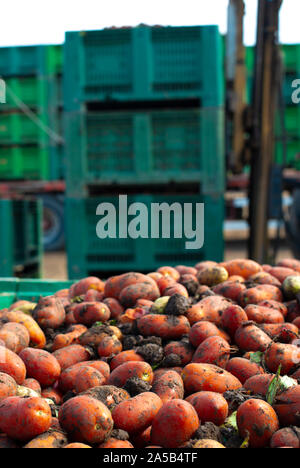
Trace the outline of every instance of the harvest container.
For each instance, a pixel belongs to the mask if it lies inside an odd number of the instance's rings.
[[[48,80],[44,78],[35,76],[28,76],[26,77],[17,77],[5,79],[6,87],[6,103],[2,104],[0,108],[1,112],[10,109],[19,109],[19,105],[20,101],[31,109],[45,109],[47,102],[47,92]]]
[[[62,121],[62,105],[61,78],[58,74],[44,78],[38,77],[31,77],[11,78],[7,80],[12,91],[18,100],[9,98],[6,106],[0,108],[0,179],[58,180],[64,178],[65,173]],[[24,112],[23,104],[29,107],[34,117],[29,116],[27,107]],[[62,137],[60,141],[58,137]]]
[[[129,184],[133,185],[144,184],[167,184],[171,182],[182,183],[195,182],[201,184],[203,193],[222,193],[224,189],[224,161],[223,108],[211,108],[193,109],[152,110],[123,112],[66,113],[66,137],[67,185],[68,198],[87,196],[89,185]]]
[[[282,90],[284,101],[286,105],[284,113],[285,127],[287,138],[287,145],[286,162],[284,159],[282,144],[280,120],[278,114],[276,118],[276,135],[274,155],[275,162],[280,165],[285,164],[289,167],[300,170],[300,109],[299,105],[293,105],[292,100],[292,94],[297,89],[292,86],[294,79],[300,79],[300,45],[282,45],[281,47],[284,71],[283,88]],[[247,82],[247,101],[250,102],[252,91],[255,61],[255,47],[246,47],[246,67],[248,79]]]
[[[284,114],[285,122],[285,126],[288,136],[298,139],[300,139],[300,106],[298,105],[295,105],[291,106],[287,106],[285,109],[285,116]]]
[[[34,302],[37,302],[41,296],[46,296],[51,295],[62,289],[69,288],[73,283],[73,281],[42,280],[36,279],[3,278],[5,279],[0,279],[0,309],[8,307],[17,300],[26,300]]]
[[[39,146],[0,146],[0,180],[11,180],[18,179],[22,180],[26,179],[33,180],[49,180],[49,159],[48,150]]]
[[[0,277],[24,276],[37,277],[41,276],[42,258],[42,205],[41,201],[37,200],[24,199],[20,200],[3,200],[0,200],[1,239],[0,248]]]
[[[0,75],[5,79],[7,103],[0,105],[0,180],[18,179],[41,180],[55,180],[62,179],[64,175],[63,144],[54,134],[62,136],[62,88],[63,48],[59,44],[46,46],[10,47],[0,48]]]
[[[215,197],[200,195],[128,195],[127,203],[143,203],[147,208],[148,215],[143,220],[144,224],[141,229],[147,229],[147,219],[148,221],[148,238],[120,238],[118,234],[120,228],[127,232],[128,223],[135,217],[129,215],[127,220],[119,219],[119,196],[104,196],[86,199],[66,199],[66,236],[68,259],[68,270],[69,278],[76,279],[95,274],[101,276],[113,272],[136,271],[152,271],[165,264],[174,266],[180,264],[193,265],[202,260],[214,260],[220,262],[223,258],[223,242],[224,198],[220,195]],[[186,249],[186,243],[190,239],[182,238],[175,238],[174,223],[171,215],[170,230],[170,238],[161,238],[161,230],[159,238],[151,238],[151,230],[156,224],[151,221],[151,203],[177,203],[183,209],[184,203],[191,204],[189,213],[193,216],[193,226],[196,230],[195,222],[196,218],[195,213],[196,203],[204,203],[204,246],[200,249]],[[96,214],[97,206],[103,203],[111,203],[116,210],[116,238],[98,238],[96,231],[97,223],[103,218]],[[184,216],[181,221],[177,219],[176,225],[176,233],[180,228],[184,234],[184,226],[190,226],[188,219],[183,226]]]
[[[45,77],[51,75],[62,73],[63,61],[63,49],[61,45],[39,45],[37,46],[24,46],[0,47],[0,76],[7,78],[12,77],[39,76]]]
[[[275,160],[277,164],[280,164],[293,169],[300,170],[300,138],[298,139],[287,139],[286,146],[287,144],[286,157],[286,161],[284,160],[284,156],[282,142],[278,139],[276,140],[275,147]]]
[[[283,88],[282,90],[284,101],[287,106],[291,106],[293,104],[292,99],[292,95],[296,88],[292,86],[294,80],[300,79],[300,45],[281,45],[282,59],[284,72],[283,83]],[[246,47],[246,59],[247,83],[247,91],[248,101],[249,103],[251,98],[252,92],[252,88],[253,80],[255,69],[255,47]],[[299,88],[299,85],[296,87]]]
[[[41,75],[45,74],[46,61],[45,50],[45,46],[17,46],[13,47],[0,47],[0,76],[4,77],[21,76],[28,76]]]
[[[282,144],[284,140],[281,124],[278,114],[276,118],[276,125],[275,129],[276,133],[275,146],[275,162],[295,169],[300,169],[300,108],[297,104],[292,106],[286,106],[284,112],[284,123],[286,135],[286,161],[284,154]]]
[[[286,44],[280,46],[281,50],[284,67],[287,73],[297,73],[300,69],[300,44]],[[249,46],[245,48],[246,50],[245,61],[246,59],[246,68],[249,73],[254,73],[255,59],[255,46]]]
[[[81,103],[112,100],[121,101],[139,101],[198,98],[203,106],[222,106],[224,99],[224,78],[222,48],[222,40],[217,26],[175,27],[150,27],[142,26],[137,28],[106,29],[97,31],[75,32],[66,33],[64,56],[64,89],[66,110],[75,110],[81,108]]]
[[[51,76],[60,75],[62,74],[63,70],[63,46],[61,45],[48,45],[50,46],[46,46],[46,74]]]
[[[295,73],[300,71],[300,44],[287,44],[281,46],[283,55],[284,64],[286,71],[291,72],[295,72]]]
[[[31,119],[25,114],[21,112],[15,112],[3,113],[0,113],[0,145],[24,145],[28,144],[37,145],[46,145],[48,142],[48,136],[44,129],[37,125],[36,122]],[[44,126],[48,124],[47,117],[45,113],[40,114],[38,112],[36,115]]]

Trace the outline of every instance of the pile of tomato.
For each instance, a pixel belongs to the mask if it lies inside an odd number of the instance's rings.
[[[68,289],[57,291],[53,296],[41,297],[38,303],[18,301],[0,312],[0,448],[240,448],[281,447],[300,448],[300,349],[299,345],[300,309],[300,261],[287,259],[274,266],[259,264],[251,260],[238,259],[222,263],[202,262],[194,266],[162,267],[148,274],[129,272],[103,280],[95,277],[83,278]]]

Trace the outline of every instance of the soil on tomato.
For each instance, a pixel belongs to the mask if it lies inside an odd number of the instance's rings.
[[[165,368],[180,367],[181,365],[181,359],[179,355],[172,353],[171,353],[162,360],[160,364],[160,367]]]
[[[243,442],[243,440],[239,435],[237,431],[232,427],[221,427],[220,429],[221,439],[221,443],[227,448],[240,448]]]
[[[170,297],[170,298],[167,303],[164,312],[167,316],[168,315],[178,316],[186,314],[187,310],[190,308],[191,304],[191,300],[185,297],[180,294],[175,294]]]
[[[109,385],[100,386],[94,387],[83,392],[79,395],[87,395],[92,397],[96,399],[102,403],[106,406],[111,410],[116,406],[122,401],[124,401],[124,394],[123,389],[113,386]],[[108,404],[108,400],[109,402],[109,407]]]
[[[265,400],[264,396],[258,395],[251,395],[246,391],[248,390],[241,389],[237,389],[239,390],[234,390],[226,391],[223,395],[226,400],[228,404],[229,410],[230,413],[235,412],[241,404],[248,400],[253,398]]]
[[[220,443],[222,443],[222,438],[220,428],[215,425],[211,422],[207,422],[202,425],[199,426],[199,427],[193,435],[192,438],[194,444],[199,440],[205,439],[214,440]]]
[[[181,284],[186,288],[191,299],[192,300],[193,300],[193,296],[195,296],[198,289],[199,285],[198,281],[192,279],[189,279],[185,280],[180,280],[180,284]]]
[[[123,387],[123,389],[127,391],[130,395],[132,397],[133,397],[144,392],[148,392],[152,389],[151,385],[143,380],[136,377],[132,377],[128,379]]]
[[[142,345],[136,348],[136,353],[137,353],[144,358],[143,359],[151,365],[155,365],[159,363],[163,360],[164,355],[163,348],[160,346],[156,344],[150,343]]]
[[[143,337],[140,335],[125,335],[123,339],[123,350],[130,350],[135,348],[136,347],[141,345],[143,341]]]

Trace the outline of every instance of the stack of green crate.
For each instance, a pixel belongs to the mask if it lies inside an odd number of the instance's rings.
[[[203,259],[221,260],[223,255],[222,229],[224,214],[224,93],[222,41],[217,27],[143,27],[67,33],[64,49],[64,89],[67,189],[66,216],[69,277],[76,279],[85,275],[116,271],[137,270],[143,271],[152,270],[165,263],[172,265],[183,263],[191,265]],[[96,213],[97,205],[108,202],[118,209],[118,194],[130,193],[129,202],[142,203],[150,209],[151,203],[205,203],[205,246],[199,250],[186,250],[184,239],[165,239],[137,238],[98,239],[95,227],[100,218]],[[126,229],[124,220],[118,223],[120,229]]]
[[[10,47],[0,48],[0,75],[6,83],[6,104],[0,104],[0,180],[28,179],[33,180],[48,180],[61,178],[60,174],[52,168],[58,144],[49,134],[48,129],[52,129],[57,132],[53,121],[52,114],[58,114],[53,109],[58,107],[58,102],[51,94],[51,90],[57,81],[62,69],[61,58],[62,54],[60,46],[30,46],[26,47]]]
[[[276,131],[275,154],[275,162],[296,169],[300,170],[300,104],[293,103],[292,98],[293,92],[300,86],[292,87],[294,80],[300,79],[300,45],[297,44],[293,45],[284,45],[281,47],[284,71],[283,89],[282,92],[285,106],[284,117],[284,123],[286,131],[286,154],[284,154],[283,145],[283,140],[280,116],[276,115]],[[249,103],[251,98],[254,70],[255,51],[254,47],[246,47],[246,54],[247,84],[247,98]]]
[[[40,277],[42,272],[42,206],[41,201],[28,199],[12,200],[0,199],[0,278],[17,276],[24,277]]]
[[[285,74],[283,89],[283,94],[285,106],[284,117],[284,123],[286,134],[285,138],[286,146],[286,153],[284,153],[282,129],[278,115],[276,124],[277,130],[275,153],[275,157],[277,162],[286,166],[289,167],[300,170],[300,103],[294,103],[292,99],[293,93],[300,88],[299,84],[296,84],[296,88],[292,86],[295,80],[300,80],[300,45],[297,44],[293,45],[282,45],[282,51]]]

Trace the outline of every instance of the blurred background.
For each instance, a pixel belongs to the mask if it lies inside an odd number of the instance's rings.
[[[76,278],[94,274],[104,277],[111,273],[133,270],[148,271],[163,265],[194,264],[205,259],[220,260],[248,256],[266,264],[285,257],[300,257],[300,106],[292,100],[294,80],[300,79],[300,31],[297,23],[299,4],[298,0],[268,1],[210,0],[210,2],[166,0],[149,2],[138,0],[84,1],[53,0],[49,2],[12,0],[3,6],[5,22],[0,30],[0,76],[5,87],[6,102],[0,104],[0,276],[40,277],[57,279]],[[205,246],[199,251],[186,251],[183,240],[107,239],[101,240],[96,237],[96,207],[102,200],[116,204],[119,193],[127,193],[131,201],[140,201],[148,205],[153,202],[205,202]]]

